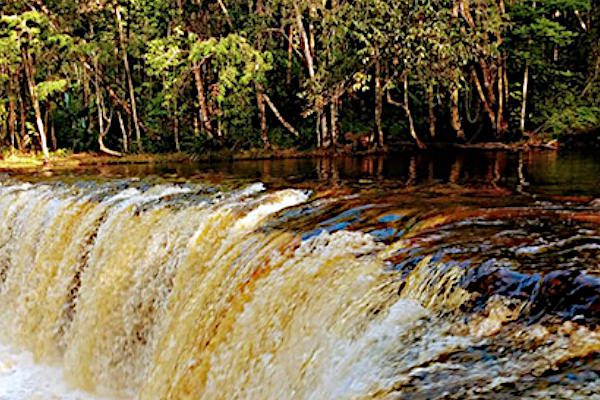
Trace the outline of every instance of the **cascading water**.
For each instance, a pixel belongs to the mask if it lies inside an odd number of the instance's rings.
[[[402,190],[375,201],[370,193],[314,193],[298,189],[266,190],[262,183],[228,190],[195,184],[154,184],[123,180],[106,183],[5,183],[0,190],[0,386],[0,399],[105,397],[129,399],[315,399],[494,398],[597,397],[600,390],[597,356],[600,351],[598,262],[600,258],[599,217],[593,209],[567,210],[552,206],[479,208],[473,205],[443,208],[436,199],[446,194],[443,190],[420,197]],[[70,392],[63,383],[45,384],[42,379],[62,373],[71,387],[93,393]],[[25,357],[23,351],[33,353],[35,364]]]

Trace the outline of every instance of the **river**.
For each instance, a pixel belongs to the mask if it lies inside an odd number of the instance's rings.
[[[600,160],[594,153],[441,151],[430,153],[404,153],[383,157],[254,161],[198,165],[113,165],[69,170],[3,171],[0,182],[0,399],[466,399],[599,399],[600,391]]]

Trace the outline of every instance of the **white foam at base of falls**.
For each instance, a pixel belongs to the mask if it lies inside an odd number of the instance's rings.
[[[89,393],[74,389],[68,386],[64,379],[62,368],[52,365],[45,365],[34,362],[33,357],[30,353],[16,351],[9,347],[0,343],[0,400],[111,400],[104,397],[99,397]]]

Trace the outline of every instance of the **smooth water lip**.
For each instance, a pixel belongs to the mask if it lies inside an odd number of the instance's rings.
[[[0,342],[0,400],[30,400],[34,399],[55,400],[114,400],[70,388],[64,379],[61,366],[37,364],[30,353],[16,351]]]

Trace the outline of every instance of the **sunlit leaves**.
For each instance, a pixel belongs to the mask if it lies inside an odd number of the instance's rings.
[[[272,55],[268,52],[261,52],[257,50],[243,37],[236,34],[231,34],[224,38],[211,38],[207,40],[198,40],[191,46],[190,58],[198,62],[203,62],[209,59],[219,77],[219,83],[222,91],[230,90],[239,85],[248,86],[252,81],[264,82],[266,73],[272,68]]]
[[[40,101],[43,101],[55,94],[62,92],[66,89],[67,85],[67,79],[59,79],[57,80],[51,80],[43,81],[37,84],[35,88],[38,97]]]

